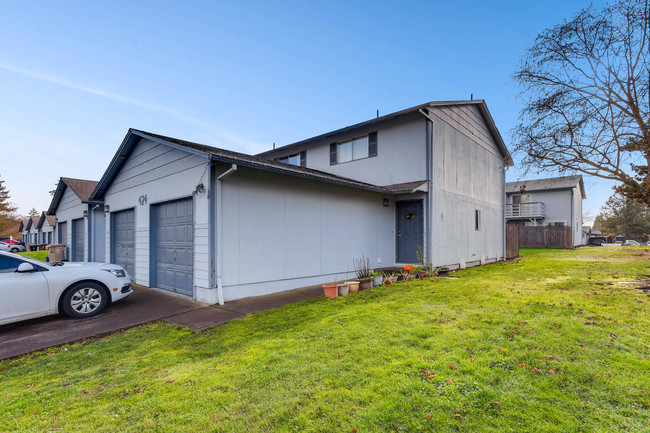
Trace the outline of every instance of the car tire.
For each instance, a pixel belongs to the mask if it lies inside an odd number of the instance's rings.
[[[17,248],[11,248],[11,253],[15,253],[19,252],[19,249]]]
[[[90,282],[81,282],[74,285],[66,291],[62,299],[62,309],[65,314],[73,318],[86,318],[94,316],[100,313],[105,307],[108,302],[108,295],[105,289],[97,283],[89,281]]]

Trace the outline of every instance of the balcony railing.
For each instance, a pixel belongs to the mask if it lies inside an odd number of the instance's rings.
[[[545,217],[545,206],[543,202],[529,202],[531,203],[510,204],[506,204],[506,219],[541,219]]]

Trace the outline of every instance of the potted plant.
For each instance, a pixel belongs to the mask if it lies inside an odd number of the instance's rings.
[[[368,289],[372,287],[372,280],[371,273],[370,260],[363,256],[359,259],[354,259],[353,262],[355,270],[356,276],[360,283],[359,289],[362,290]]]
[[[332,299],[332,298],[336,298],[338,295],[338,285],[336,284],[325,284],[323,285],[324,293],[325,297]]]
[[[359,287],[360,283],[359,281],[348,281],[347,284],[349,288],[349,293],[356,293],[359,291]]]
[[[373,287],[381,286],[383,278],[381,273],[376,271],[375,271],[371,273],[371,275],[373,279]]]
[[[349,292],[349,287],[347,282],[345,283],[338,284],[338,296],[344,296],[348,294]]]

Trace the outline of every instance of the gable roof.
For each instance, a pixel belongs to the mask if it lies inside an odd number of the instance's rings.
[[[21,220],[19,226],[19,231],[22,232],[27,230],[27,226],[29,218],[21,218]]]
[[[42,211],[41,215],[37,224],[37,228],[40,230],[47,219],[49,226],[54,227],[55,225],[55,221],[56,217],[53,215],[46,215],[46,211]]]
[[[55,215],[56,211],[65,191],[66,187],[70,188],[80,199],[84,203],[88,203],[93,201],[90,197],[98,182],[96,181],[63,177],[61,177],[57,185],[52,201],[46,215]]]
[[[434,110],[439,107],[450,106],[472,105],[477,106],[489,131],[502,154],[506,166],[512,166],[513,162],[512,158],[500,134],[484,100],[447,101],[433,101],[379,117],[319,135],[258,154],[257,156],[265,157],[280,150],[285,150],[306,145],[365,128],[374,125],[417,113],[423,110]]]
[[[40,218],[39,216],[31,216],[27,218],[28,220],[25,230],[29,230],[33,227],[31,226],[36,226],[38,229],[37,225]]]
[[[574,176],[567,176],[561,177],[519,181],[506,183],[506,193],[519,193],[523,186],[527,192],[528,191],[553,190],[579,187],[581,192],[582,198],[586,200],[586,194],[583,180],[581,175],[576,175]]]
[[[394,194],[390,189],[346,178],[317,170],[301,167],[266,159],[259,157],[174,138],[148,132],[131,128],[128,132],[106,171],[90,196],[90,200],[101,201],[111,183],[122,167],[137,144],[142,139],[146,139],[201,156],[211,161],[227,163],[309,179],[349,187],[389,194]]]

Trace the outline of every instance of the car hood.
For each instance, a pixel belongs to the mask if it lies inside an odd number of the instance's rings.
[[[111,270],[109,269],[124,270],[121,266],[113,264],[93,262],[60,262],[63,264],[60,266],[56,266],[65,269],[77,268],[84,269],[88,269]]]

